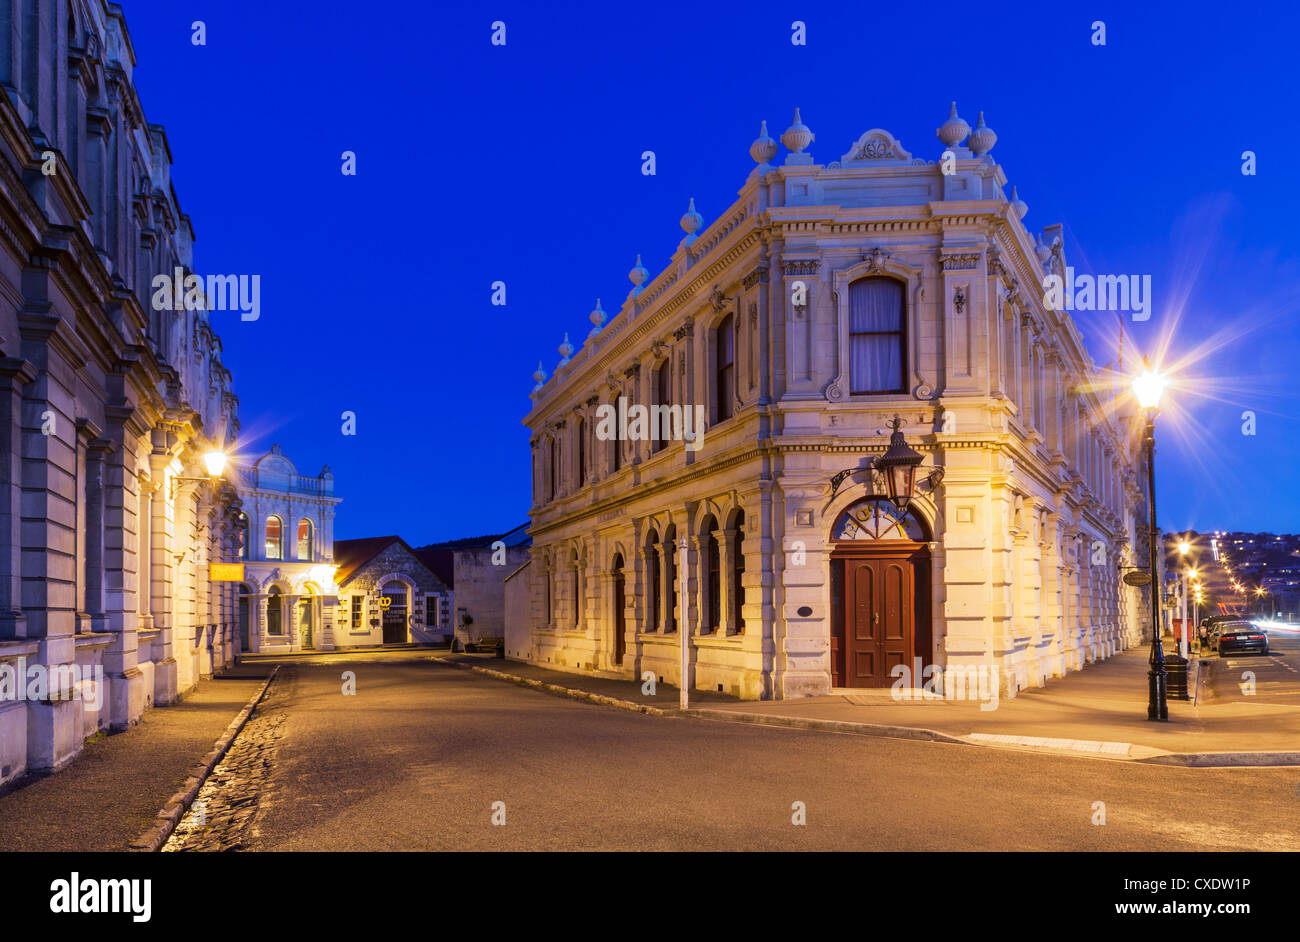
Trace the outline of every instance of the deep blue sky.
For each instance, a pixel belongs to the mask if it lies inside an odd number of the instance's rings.
[[[1300,357],[1299,300],[1294,222],[1298,14],[1292,4],[1025,4],[661,3],[650,4],[347,2],[122,0],[139,63],[135,75],[148,120],[167,127],[178,199],[195,224],[198,271],[262,275],[262,318],[214,314],[241,403],[242,451],[259,454],[277,440],[305,474],[328,462],[337,475],[339,538],[398,532],[413,544],[511,528],[528,513],[527,396],[539,356],[552,373],[563,332],[580,339],[597,296],[615,313],[637,251],[656,275],[682,238],[678,220],[692,195],[707,224],[731,202],[753,165],[747,151],[762,118],[778,138],[798,105],[817,138],[809,150],[820,164],[838,159],[865,129],[885,127],[917,156],[936,160],[942,147],[934,135],[952,98],[972,125],[980,108],[1000,137],[993,153],[1030,207],[1026,225],[1066,224],[1068,261],[1081,271],[1152,274],[1157,307],[1150,321],[1125,328],[1144,350],[1171,333],[1174,358],[1221,334],[1238,338],[1187,369],[1160,428],[1160,517],[1163,528],[1300,530],[1293,469],[1300,432],[1292,375]],[[1114,314],[1077,317],[1098,363],[1113,361]],[[507,282],[508,306],[490,306],[490,282]],[[807,22],[808,47],[791,46],[791,21]],[[1257,411],[1258,435],[1240,434],[1242,409]],[[658,175],[641,176],[640,153],[657,151]],[[507,46],[489,44],[493,19],[507,22]],[[358,153],[358,176],[340,174],[342,151]],[[1258,153],[1258,176],[1240,174],[1244,149]],[[341,435],[342,411],[358,413],[358,436]],[[1090,23],[1105,20],[1107,46],[1092,46]],[[206,22],[207,46],[191,45],[190,23]]]

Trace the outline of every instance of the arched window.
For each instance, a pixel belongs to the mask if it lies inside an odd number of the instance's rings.
[[[250,560],[249,520],[246,514],[241,512],[238,518],[237,528],[238,548],[238,558],[242,560]]]
[[[832,539],[838,541],[859,541],[896,540],[927,542],[929,537],[926,525],[911,509],[901,514],[892,502],[884,498],[867,498],[852,505],[841,514],[832,532]]]
[[[582,603],[580,577],[580,565],[578,556],[575,550],[570,559],[570,579],[572,622],[574,629],[582,627]]]
[[[612,451],[610,465],[612,472],[618,472],[622,466],[622,442],[620,437],[621,431],[618,424],[624,397],[619,395],[613,403],[614,411],[614,433],[610,439]]]
[[[706,603],[707,621],[704,627],[705,631],[715,631],[721,623],[721,581],[720,548],[718,537],[716,519],[710,515],[704,520],[705,543],[706,587],[707,598]]]
[[[283,526],[279,517],[272,515],[267,518],[265,532],[265,559],[270,560],[283,560]]]
[[[743,633],[745,625],[743,615],[744,595],[743,578],[745,565],[743,551],[743,537],[744,515],[742,511],[736,511],[734,526],[736,531],[731,554],[731,570],[730,597],[732,613],[732,623],[736,633]]]
[[[578,418],[575,426],[576,442],[576,455],[577,459],[576,478],[578,487],[584,486],[586,482],[585,473],[586,469],[585,424],[583,418]]]
[[[660,550],[657,530],[651,529],[647,537],[645,548],[646,578],[646,623],[644,630],[650,632],[658,631],[660,623],[660,587],[661,569],[659,556]]]
[[[267,635],[283,635],[283,603],[282,590],[276,586],[272,586],[268,592],[266,613],[267,619]]]
[[[676,585],[677,563],[676,532],[675,527],[669,526],[665,532],[664,541],[665,582],[668,588],[667,597],[669,606],[665,623],[665,631],[671,633],[676,631],[677,624],[676,619],[679,608],[679,598]]]
[[[735,343],[733,319],[729,314],[717,325],[715,337],[715,395],[717,420],[720,422],[730,418],[734,414],[735,390]]]
[[[549,443],[550,461],[548,488],[548,498],[553,501],[556,496],[558,488],[557,484],[559,475],[559,446],[558,439],[554,439]]]
[[[905,327],[903,284],[891,278],[870,277],[856,281],[849,287],[849,343],[851,390],[853,394],[904,392]]]
[[[297,559],[305,561],[313,560],[313,525],[309,519],[303,518],[298,522],[297,541]]]
[[[655,394],[651,433],[652,437],[652,452],[658,452],[664,448],[666,442],[674,437],[670,421],[671,391],[671,357],[654,371],[654,388]]]

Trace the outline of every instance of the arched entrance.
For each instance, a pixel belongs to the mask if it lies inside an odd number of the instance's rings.
[[[314,586],[307,584],[302,588],[299,600],[299,623],[301,646],[304,650],[314,648],[314,635],[317,595]]]
[[[912,671],[914,658],[921,657],[923,666],[930,661],[931,645],[929,528],[914,512],[900,513],[888,499],[872,497],[853,503],[837,518],[831,533],[831,670],[833,687],[886,687],[896,682],[890,670],[901,663]],[[920,686],[922,678],[913,678],[912,685]]]
[[[622,666],[626,649],[625,576],[623,571],[624,561],[621,553],[616,553],[613,558],[611,570],[613,589],[613,595],[614,662],[615,666]]]
[[[381,601],[383,644],[404,643],[409,642],[407,615],[409,606],[408,585],[398,581],[389,581],[383,585]]]

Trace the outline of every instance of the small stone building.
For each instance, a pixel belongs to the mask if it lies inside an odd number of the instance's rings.
[[[431,545],[416,552],[436,572],[448,574],[455,595],[456,637],[462,645],[486,639],[504,638],[506,633],[506,578],[528,560],[531,540],[527,532],[529,524],[525,523],[505,533],[457,540]]]
[[[407,643],[438,644],[447,641],[452,633],[452,594],[450,573],[438,573],[398,535],[336,541],[334,545],[335,578],[339,598],[333,635],[334,647],[338,648]]]

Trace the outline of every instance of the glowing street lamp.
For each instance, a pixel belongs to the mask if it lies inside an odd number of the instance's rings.
[[[1168,721],[1167,678],[1161,632],[1160,595],[1157,552],[1161,541],[1156,521],[1156,502],[1154,460],[1154,423],[1160,400],[1167,383],[1167,378],[1154,371],[1147,362],[1145,371],[1132,380],[1133,392],[1139,405],[1147,413],[1143,433],[1148,477],[1150,572],[1152,627],[1152,644],[1150,653],[1148,713],[1148,721]]]
[[[227,461],[227,456],[222,452],[218,450],[211,450],[204,457],[205,466],[209,476],[213,478],[221,477]]]
[[[1184,556],[1188,555],[1191,549],[1191,545],[1188,541],[1184,540],[1177,543],[1177,550],[1180,556]]]

